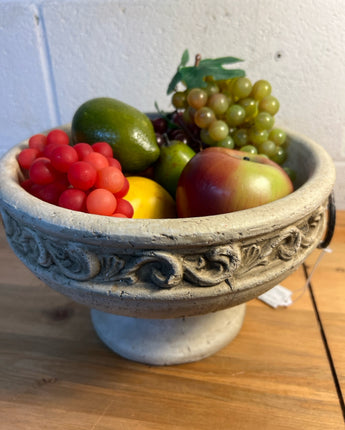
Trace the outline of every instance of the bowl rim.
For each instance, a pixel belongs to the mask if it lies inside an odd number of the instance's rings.
[[[119,245],[126,244],[135,237],[137,243],[149,246],[159,238],[159,246],[172,246],[182,242],[186,245],[195,245],[199,243],[207,243],[214,240],[215,235],[222,235],[224,242],[233,239],[238,239],[244,236],[249,237],[271,231],[275,225],[290,225],[316,210],[319,206],[323,204],[331,193],[335,182],[335,167],[331,158],[324,148],[302,134],[285,129],[290,143],[299,145],[308,151],[313,158],[313,170],[308,180],[288,196],[261,206],[231,213],[201,217],[162,219],[131,219],[115,218],[83,213],[61,208],[45,202],[29,194],[19,185],[18,176],[20,171],[16,158],[21,149],[27,146],[28,138],[8,150],[0,160],[0,205],[10,211],[16,211],[16,216],[35,226],[42,231],[48,232],[52,230],[61,235],[70,236],[72,230],[74,234],[81,233],[85,241],[97,237],[110,237],[115,239]],[[57,128],[69,130],[71,124],[67,124]]]

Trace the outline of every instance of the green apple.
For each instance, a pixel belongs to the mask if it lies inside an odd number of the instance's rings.
[[[168,144],[161,146],[159,158],[154,168],[154,180],[161,185],[175,198],[176,190],[179,179],[182,172],[187,163],[196,155],[193,149],[183,142],[176,140],[171,140]]]

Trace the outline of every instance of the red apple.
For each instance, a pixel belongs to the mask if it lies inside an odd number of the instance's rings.
[[[179,217],[207,216],[231,212],[256,207],[271,202],[290,194],[293,190],[293,185],[289,177],[283,169],[277,164],[264,156],[254,155],[236,150],[218,147],[210,147],[196,154],[189,162],[184,169],[179,180],[176,195],[177,212]]]

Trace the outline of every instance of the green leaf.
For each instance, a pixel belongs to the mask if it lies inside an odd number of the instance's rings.
[[[168,87],[167,94],[171,94],[175,89],[179,82],[183,82],[189,88],[199,87],[203,88],[207,86],[204,78],[207,76],[211,76],[216,80],[229,79],[235,77],[240,77],[245,76],[245,71],[241,69],[227,69],[222,66],[244,61],[235,57],[222,57],[214,59],[202,59],[197,66],[185,66],[189,60],[189,54],[187,48],[182,55],[180,64]]]
[[[204,78],[207,76],[212,76],[215,80],[228,79],[232,78],[237,77],[245,76],[245,72],[240,69],[225,69],[217,67],[204,67],[201,66],[197,67],[187,67],[183,68],[180,72],[182,81],[186,84],[187,88],[193,88],[197,87],[204,88],[208,85]]]
[[[231,64],[244,61],[244,60],[234,57],[220,57],[216,59],[202,59],[200,62],[200,64],[207,65],[217,66],[221,66],[224,64]]]
[[[211,72],[211,74],[215,80],[224,80],[236,77],[241,77],[245,76],[245,71],[241,69],[218,69]]]
[[[204,76],[203,70],[198,68],[199,67],[186,67],[182,69],[181,68],[181,72],[182,80],[188,88],[203,87],[204,87],[208,84],[204,81]]]
[[[168,87],[167,92],[168,95],[172,93],[177,85],[182,79],[182,75],[181,75],[180,71],[177,71],[175,75],[173,77]]]
[[[186,66],[187,62],[188,64],[189,58],[189,52],[187,48],[183,53],[180,64],[180,68],[182,66]]]
[[[187,48],[183,53],[181,59],[181,60],[176,72],[168,86],[167,93],[168,95],[174,91],[177,85],[182,79],[182,77],[180,73],[180,69],[184,67],[188,63],[189,59],[189,52]]]

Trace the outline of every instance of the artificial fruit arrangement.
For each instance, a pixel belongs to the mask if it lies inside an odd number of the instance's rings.
[[[196,56],[194,65],[188,67],[189,53],[185,50],[167,91],[174,107],[173,112],[165,113],[156,106],[158,113],[154,119],[123,102],[107,97],[95,98],[85,102],[76,110],[71,123],[70,136],[62,130],[53,130],[47,136],[37,135],[28,140],[28,146],[18,157],[24,178],[21,185],[34,196],[69,209],[83,211],[93,214],[132,218],[164,218],[214,215],[246,209],[265,204],[285,196],[293,191],[291,172],[281,166],[287,158],[286,132],[274,126],[275,116],[279,109],[279,100],[273,96],[270,82],[258,79],[253,85],[242,69],[230,69],[223,66],[243,61],[234,57],[223,57],[215,59],[201,59],[200,55]]]

